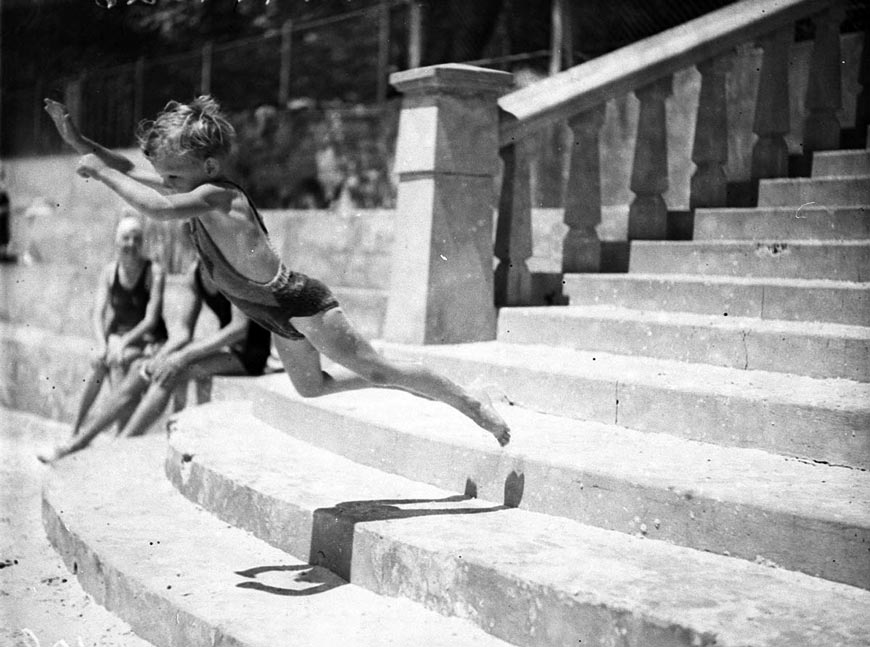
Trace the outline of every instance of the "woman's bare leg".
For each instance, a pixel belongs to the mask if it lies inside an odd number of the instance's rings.
[[[111,424],[117,421],[118,416],[123,414],[130,405],[138,400],[148,387],[149,382],[136,371],[128,374],[123,381],[99,410],[89,424],[85,425],[84,429],[68,443],[57,447],[52,450],[37,455],[40,461],[47,463],[52,462],[85,447],[100,433]]]
[[[281,345],[276,344],[284,360],[283,348],[291,344],[294,355],[287,360],[307,362],[304,368],[297,366],[286,367],[295,387],[299,381],[307,388],[317,386],[316,373],[319,369],[319,360],[307,359],[308,354],[316,350],[376,385],[397,388],[446,403],[472,419],[478,425],[491,433],[503,447],[510,441],[509,428],[490,403],[481,401],[447,378],[431,371],[418,363],[391,361],[380,354],[352,326],[340,308],[335,308],[311,317],[293,319],[294,326],[305,336],[311,347],[309,351],[299,342],[288,342],[283,339]],[[312,389],[308,395],[318,395]],[[301,375],[293,375],[301,369]],[[324,389],[321,381],[320,392]],[[300,395],[307,395],[300,390]]]
[[[76,419],[75,420],[71,432],[71,436],[75,436],[79,433],[80,428],[83,423],[101,390],[102,386],[108,375],[108,368],[103,364],[93,367],[91,372],[86,381],[85,388],[80,401]]]

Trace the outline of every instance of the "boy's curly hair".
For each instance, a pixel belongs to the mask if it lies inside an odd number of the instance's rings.
[[[234,128],[224,116],[217,101],[208,95],[201,95],[189,104],[170,101],[154,120],[144,120],[137,127],[136,135],[139,145],[146,157],[152,157],[164,154],[181,155],[190,153],[201,159],[225,156],[231,151],[235,134]]]

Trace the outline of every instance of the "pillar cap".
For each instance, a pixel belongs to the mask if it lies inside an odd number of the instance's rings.
[[[398,90],[404,94],[428,93],[433,91],[487,93],[501,94],[513,86],[513,74],[506,72],[462,64],[451,63],[411,69],[390,74],[390,83]]]

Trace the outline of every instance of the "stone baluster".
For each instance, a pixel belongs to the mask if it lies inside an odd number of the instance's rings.
[[[668,76],[636,90],[635,94],[640,102],[640,111],[630,187],[635,196],[629,209],[628,239],[665,239],[667,234],[667,207],[662,196],[669,188],[668,169],[666,108],[666,98],[672,94],[672,77]]]
[[[759,43],[764,52],[758,87],[753,131],[758,137],[752,152],[751,175],[752,179],[783,177],[788,175],[788,149],[784,136],[790,131],[788,62],[789,48],[792,41],[793,28],[789,27],[769,35]]]
[[[728,159],[728,135],[726,85],[726,78],[732,62],[731,54],[706,61],[696,66],[701,76],[701,87],[697,112],[692,158],[696,166],[690,185],[690,208],[715,207],[725,206],[727,202],[727,179],[724,169]]]
[[[391,283],[383,337],[390,341],[418,344],[447,343],[495,339],[495,320],[493,274],[493,242],[494,182],[499,169],[499,129],[498,96],[512,85],[512,74],[457,64],[447,64],[409,70],[392,74],[391,82],[403,95],[396,150],[395,170],[399,178]]]
[[[803,149],[804,154],[819,150],[828,150],[840,148],[840,125],[837,114],[842,106],[841,87],[840,27],[846,12],[841,4],[837,3],[828,10],[814,17],[815,38],[809,73],[805,102],[807,114],[804,124]]]
[[[528,145],[524,140],[504,147],[500,151],[503,164],[502,183],[494,252],[499,261],[495,273],[495,305],[500,306],[511,306],[530,305],[532,296],[531,274],[526,262],[532,255],[530,176]]]
[[[601,262],[601,244],[595,227],[601,222],[601,189],[599,133],[604,121],[606,106],[602,105],[591,110],[574,116],[567,121],[573,135],[573,144],[570,162],[570,170],[565,201],[564,222],[569,228],[563,242],[562,272],[574,272],[599,272]]]

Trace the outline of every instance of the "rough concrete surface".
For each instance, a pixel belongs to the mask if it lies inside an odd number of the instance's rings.
[[[158,647],[507,647],[503,643],[461,619],[443,617],[405,599],[379,596],[346,582],[325,569],[305,563],[216,518],[183,498],[168,482],[161,467],[166,451],[166,439],[154,435],[82,451],[58,462],[46,482],[43,494],[43,515],[47,535],[86,590]]]
[[[513,644],[529,647],[560,647],[572,644],[635,647],[684,646],[865,645],[862,618],[870,611],[870,592],[783,570],[603,530],[562,519],[510,507],[498,505],[499,499],[474,500],[355,464],[260,426],[241,403],[224,402],[186,411],[178,419],[169,442],[174,455],[166,464],[177,487],[226,521],[283,544],[299,532],[303,551],[348,574],[352,583],[384,594],[410,598],[445,614],[466,617]]]
[[[369,390],[348,391],[301,402],[278,377],[264,380],[253,415],[294,437],[368,466],[460,493],[471,480],[482,498],[499,501],[515,474],[523,475],[522,508],[619,531],[752,560],[761,557],[789,568],[870,589],[870,571],[867,567],[869,481],[864,471],[810,465],[755,450],[727,448],[682,440],[663,434],[648,434],[532,412],[519,407],[504,407],[500,411],[512,428],[512,442],[503,451],[444,405],[419,401],[405,393]],[[182,414],[178,426],[216,410],[213,405]],[[216,436],[219,416],[204,426]]]
[[[83,590],[46,539],[41,520],[40,491],[43,477],[47,470],[35,458],[34,449],[61,439],[67,431],[63,425],[36,416],[2,409],[0,415],[0,547],[0,645],[6,647],[63,647],[62,640],[70,647],[151,647],[149,643],[134,635],[129,626],[100,606]]]

